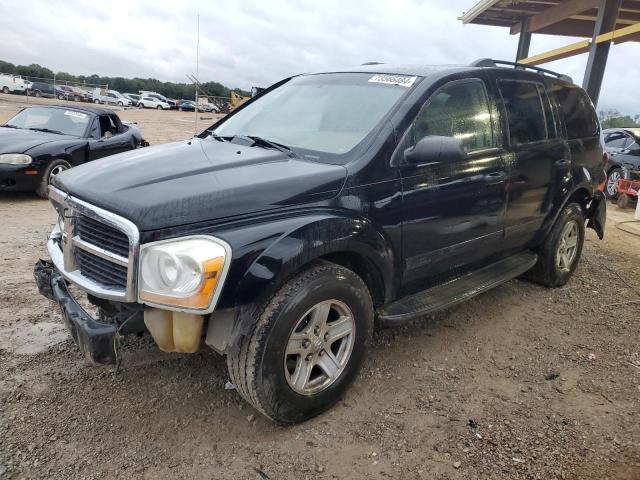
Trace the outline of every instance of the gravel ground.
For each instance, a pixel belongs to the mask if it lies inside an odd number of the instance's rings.
[[[589,231],[579,269],[566,287],[550,290],[517,279],[463,304],[404,327],[379,331],[359,379],[336,407],[320,417],[295,427],[276,427],[245,404],[233,390],[226,390],[227,375],[224,359],[206,348],[193,355],[164,354],[147,337],[126,339],[121,370],[87,365],[68,336],[55,304],[38,295],[31,274],[33,262],[46,255],[43,242],[55,219],[49,204],[31,194],[0,194],[3,224],[0,239],[0,478],[93,479],[317,479],[397,478],[402,479],[640,479],[640,247],[640,239],[615,227],[618,222],[632,219],[631,213],[610,205],[605,242]],[[119,110],[122,119],[136,121],[151,144],[184,138],[193,133],[193,113]],[[20,108],[20,97],[0,95],[0,123]]]

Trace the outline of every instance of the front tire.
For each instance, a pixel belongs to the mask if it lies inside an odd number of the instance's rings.
[[[51,182],[55,176],[70,168],[71,168],[71,164],[65,160],[58,159],[51,161],[44,171],[40,180],[40,182],[36,190],[37,195],[44,199],[48,198],[48,187]]]
[[[316,416],[337,402],[355,378],[362,364],[373,329],[373,307],[369,292],[363,281],[353,272],[338,265],[322,262],[309,267],[284,285],[273,297],[258,309],[254,319],[255,323],[248,334],[242,338],[227,356],[227,363],[231,379],[240,395],[266,417],[283,424],[294,424]]]
[[[622,168],[616,167],[611,170],[607,176],[604,192],[607,198],[613,200],[617,198],[618,194],[618,180],[622,179]]]
[[[156,109],[161,110],[162,108],[162,106],[158,105],[156,108]]]
[[[4,92],[2,93],[8,94],[10,93],[10,89],[6,86],[4,87],[3,87],[2,91]]]
[[[576,203],[571,203],[564,208],[547,238],[538,253],[539,257],[536,265],[524,276],[535,282],[551,288],[563,286],[568,282],[578,265],[583,247],[585,232],[583,211],[580,205]]]
[[[99,104],[100,103],[99,99],[94,99],[94,101],[92,101],[96,104]]]

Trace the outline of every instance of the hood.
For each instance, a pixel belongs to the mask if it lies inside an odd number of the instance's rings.
[[[69,136],[35,131],[24,129],[17,129],[4,127],[0,127],[0,153],[27,153],[31,149],[42,144],[57,141],[64,139],[77,138]]]
[[[246,146],[209,139],[194,138],[190,140],[130,151],[76,167],[55,177],[55,186],[76,197],[131,220],[142,230],[150,230],[234,216],[329,199],[339,192],[346,178],[346,170],[343,166],[323,164],[292,158],[277,150]]]

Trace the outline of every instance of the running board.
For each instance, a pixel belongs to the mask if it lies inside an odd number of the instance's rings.
[[[421,316],[445,309],[451,306],[464,301],[523,274],[535,265],[538,257],[535,253],[527,251],[511,256],[445,283],[403,298],[384,307],[379,312],[379,319],[382,324],[388,326],[394,326]]]

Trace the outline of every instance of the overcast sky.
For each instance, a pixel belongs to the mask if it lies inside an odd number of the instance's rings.
[[[481,57],[514,60],[518,37],[510,36],[506,28],[464,25],[456,18],[477,0],[418,1],[398,0],[355,2],[335,0],[250,1],[188,1],[138,0],[98,2],[39,0],[22,1],[0,0],[0,59],[17,64],[37,63],[57,71],[73,73],[131,77],[153,77],[166,81],[186,82],[186,73],[195,73],[196,43],[196,15],[200,13],[200,80],[215,80],[232,87],[266,86],[290,74],[341,68],[372,61],[404,64],[466,63]],[[640,114],[640,42],[612,46],[598,109],[616,109],[628,114]],[[568,74],[581,85],[587,54],[544,66]],[[577,41],[573,38],[533,35],[531,55]]]

